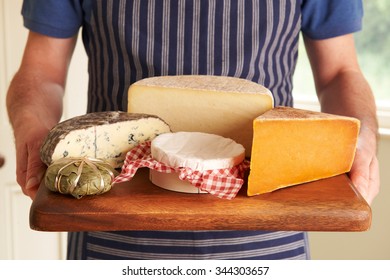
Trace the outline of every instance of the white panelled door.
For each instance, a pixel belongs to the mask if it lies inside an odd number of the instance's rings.
[[[0,168],[0,259],[64,259],[66,251],[66,234],[41,232],[31,230],[29,226],[29,212],[31,204],[31,199],[24,196],[16,182],[15,173],[15,152],[12,131],[8,121],[5,104],[6,94],[9,83],[19,66],[27,36],[27,30],[23,27],[21,14],[20,16],[22,0],[0,0],[0,153],[5,156],[6,162],[4,166]],[[77,61],[77,67],[71,66],[70,75],[68,79],[68,88],[65,101],[64,118],[67,118],[85,113],[87,79],[85,54],[80,44],[77,45],[74,61]]]

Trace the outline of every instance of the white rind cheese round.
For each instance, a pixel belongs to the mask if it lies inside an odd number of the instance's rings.
[[[150,169],[149,173],[150,179],[151,182],[158,187],[172,191],[186,193],[203,194],[208,192],[203,191],[200,189],[192,185],[190,182],[186,181],[180,180],[177,173],[165,173]]]
[[[244,146],[248,157],[251,151],[253,135],[253,120],[260,115],[273,108],[274,101],[271,92],[263,86],[254,82],[244,79],[233,77],[198,75],[180,75],[178,76],[164,76],[147,78],[136,82],[130,86],[128,93],[128,112],[154,114],[165,120],[170,126],[173,132],[184,131],[202,132],[220,135],[234,140]]]
[[[153,139],[158,135],[164,133],[171,132],[169,125],[157,116],[146,114],[139,114],[116,111],[102,112],[91,113],[69,119],[56,125],[49,133],[41,147],[40,153],[42,161],[48,165],[59,159],[69,157],[87,157],[105,160],[108,163],[115,168],[120,168],[123,164],[127,152],[131,149],[140,144]]]
[[[204,171],[209,170],[231,168],[241,163],[245,158],[245,151],[244,147],[233,140],[216,135],[198,132],[178,132],[174,133],[168,133],[157,136],[151,143],[151,156],[156,160],[170,167],[176,168],[187,167],[197,171]],[[179,179],[179,173],[168,173],[160,172],[150,169],[150,179],[152,183],[162,188],[173,191],[188,193],[207,193],[192,185],[189,181]]]
[[[158,136],[151,141],[151,154],[154,159],[167,165],[174,168],[187,167],[199,171],[231,168],[242,162],[245,158],[245,150],[243,146],[235,142],[234,140],[217,135],[198,132],[178,132],[174,133],[166,133]]]

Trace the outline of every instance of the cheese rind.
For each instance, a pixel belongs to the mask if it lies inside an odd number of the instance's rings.
[[[103,159],[115,168],[120,168],[123,164],[127,151],[141,143],[151,140],[160,134],[171,131],[169,125],[156,116],[145,114],[132,114],[124,112],[117,111],[113,112],[103,112],[91,113],[69,119],[56,125],[49,133],[41,147],[40,153],[42,161],[48,165],[59,159],[69,157],[88,157],[92,158]]]
[[[241,163],[245,158],[245,150],[243,146],[230,139],[217,135],[198,132],[178,132],[174,133],[166,133],[158,136],[151,141],[151,156],[156,160],[174,168],[188,167],[194,170],[201,171],[219,169],[231,168]]]
[[[255,119],[253,124],[254,130],[254,136],[251,154],[251,168],[248,180],[248,195],[251,196],[269,192],[286,187],[329,177],[341,174],[350,171],[354,158],[360,125],[358,119],[322,113],[285,107],[276,107]]]
[[[203,191],[199,188],[193,185],[188,181],[179,179],[179,174],[178,172],[172,173],[165,173],[150,169],[149,172],[150,181],[155,185],[161,188],[172,191],[186,193],[202,194],[206,194],[208,192],[204,191]]]
[[[252,125],[253,119],[265,112],[273,107],[273,98],[271,92],[263,86],[248,80],[230,77],[194,75],[170,76],[154,77],[141,80],[130,86],[128,93],[128,112],[153,114],[160,117],[170,124],[172,131],[195,131],[220,135],[234,140],[244,146],[248,157],[250,154],[253,135]]]

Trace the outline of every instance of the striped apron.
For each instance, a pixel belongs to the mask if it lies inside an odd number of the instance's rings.
[[[127,89],[134,82],[145,77],[181,74],[203,74],[241,77],[261,84],[269,88],[273,93],[276,105],[292,106],[292,75],[296,64],[298,37],[301,22],[300,9],[300,1],[286,0],[275,1],[271,0],[109,0],[105,1],[84,1],[84,10],[90,12],[86,15],[83,30],[83,40],[89,59],[89,73],[90,77],[88,101],[88,112],[114,110],[127,110]],[[233,231],[121,231],[119,232],[79,232],[69,233],[68,244],[68,259],[74,259],[308,259],[308,250],[306,234],[301,232]]]

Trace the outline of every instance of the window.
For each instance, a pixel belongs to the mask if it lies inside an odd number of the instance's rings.
[[[374,93],[378,110],[378,116],[382,132],[386,130],[386,133],[390,133],[390,17],[387,15],[390,10],[390,1],[386,0],[372,0],[368,1],[364,1],[364,9],[363,30],[355,34],[356,46],[358,53],[360,65]],[[296,74],[294,78],[294,88],[295,102],[297,107],[313,108],[319,108],[315,93],[310,66],[304,50],[302,40],[300,40],[300,52]]]

